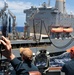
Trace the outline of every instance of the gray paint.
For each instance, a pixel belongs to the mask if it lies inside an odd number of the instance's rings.
[[[29,27],[28,30],[28,34],[32,32],[34,32],[33,24],[33,20],[34,20],[34,24],[36,28],[36,31],[39,33],[40,28],[41,24],[41,19],[43,21],[45,25],[48,32],[51,30],[49,30],[51,26],[65,26],[63,27],[67,26],[71,26],[74,27],[73,24],[74,26],[74,15],[66,13],[65,10],[66,12],[65,7],[65,0],[64,1],[58,0],[56,0],[56,7],[52,7],[52,8],[47,6],[46,4],[46,6],[42,6],[37,8],[38,7],[31,7],[30,9],[24,10],[24,12],[26,15],[26,22]],[[42,33],[45,33],[46,35],[46,32],[43,23],[42,25]]]

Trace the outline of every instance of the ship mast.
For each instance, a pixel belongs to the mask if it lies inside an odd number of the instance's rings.
[[[48,0],[48,8],[50,5],[50,0]]]
[[[64,13],[66,13],[65,4],[66,0],[56,0],[55,8],[57,8],[59,12]]]

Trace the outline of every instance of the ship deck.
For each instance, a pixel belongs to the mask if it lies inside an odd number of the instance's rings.
[[[72,46],[74,45],[74,42],[71,43],[68,47],[62,49],[57,48],[52,45],[52,43],[49,40],[42,40],[39,43],[36,43],[35,41],[32,40],[11,40],[11,44],[12,44],[12,51],[18,59],[20,57],[19,49],[20,47],[28,47],[31,48],[32,51],[33,51],[33,53],[37,53],[40,49],[46,49],[49,52],[49,55],[53,56],[54,54],[58,54],[63,52],[66,51],[66,49],[70,48]],[[55,74],[55,75],[66,75],[65,74],[61,72],[61,70],[60,69],[56,69],[53,67],[53,69],[49,70],[45,75],[54,75]],[[7,60],[5,57],[2,56],[2,58],[3,60]],[[59,44],[59,42],[57,42],[57,46]],[[66,41],[70,39],[64,40]],[[61,42],[61,41],[60,42]],[[61,44],[61,43],[60,43]],[[50,68],[50,67],[49,67]]]

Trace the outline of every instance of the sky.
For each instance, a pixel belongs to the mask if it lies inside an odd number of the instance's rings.
[[[28,9],[32,6],[37,6],[38,7],[39,6],[44,2],[48,3],[48,0],[0,0],[0,9],[2,9],[4,5],[4,1],[6,1],[8,5],[8,7],[6,12],[7,14],[9,9],[16,17],[16,25],[19,26],[24,26],[24,24],[26,20],[25,21],[26,17],[25,19],[25,13],[22,12],[26,9]],[[68,13],[72,12],[74,15],[74,5],[73,7],[74,3],[74,0],[66,0],[66,9],[67,13]],[[50,0],[50,6],[55,7],[55,1],[57,0]]]

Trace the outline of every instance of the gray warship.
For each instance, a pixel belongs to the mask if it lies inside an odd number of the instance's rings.
[[[32,6],[31,7],[30,9],[27,9],[23,11],[26,16],[26,23],[23,24],[25,24],[24,28],[24,32],[20,32],[22,33],[16,31],[16,17],[9,9],[8,12],[9,13],[8,15],[5,11],[7,10],[8,6],[6,2],[4,2],[5,4],[4,8],[0,10],[0,19],[2,28],[1,29],[0,35],[3,35],[11,40],[12,48],[13,53],[19,58],[20,57],[19,50],[20,47],[29,47],[33,50],[34,54],[34,55],[38,53],[38,51],[42,49],[46,49],[47,50],[47,54],[51,56],[59,55],[60,54],[66,51],[66,49],[67,49],[74,45],[74,41],[73,43],[74,37],[74,25],[73,27],[74,23],[74,15],[72,13],[68,14],[66,10],[66,1],[64,0],[56,0],[55,7],[51,7],[50,4],[50,0],[47,2],[49,3],[44,2],[40,7],[36,7]],[[49,74],[54,75],[52,74],[59,75],[65,75],[62,73],[61,72],[58,67],[56,68],[54,69],[56,70],[50,70],[50,71],[45,74],[47,75]],[[4,57],[3,60],[3,61],[7,61]],[[12,26],[11,23],[11,18],[12,20]],[[12,33],[11,30],[11,26],[12,28]]]
[[[48,0],[48,3],[44,2],[41,6],[37,7],[31,6],[31,8],[29,9],[24,10],[24,13],[26,13],[26,19],[25,28],[25,32],[24,36],[31,37],[37,42],[41,40],[46,41],[46,39],[49,39],[50,43],[53,43],[50,45],[52,45],[57,48],[54,49],[54,52],[57,52],[62,51],[60,50],[58,51],[58,48],[63,50],[66,50],[67,47],[70,47],[70,43],[71,44],[73,40],[74,30],[73,31],[74,27],[73,25],[74,25],[73,19],[74,21],[74,15],[72,13],[68,14],[66,10],[66,0],[56,0],[55,7],[51,7],[50,4],[50,0]],[[51,47],[50,49],[52,49]],[[51,53],[51,50],[50,51]]]

